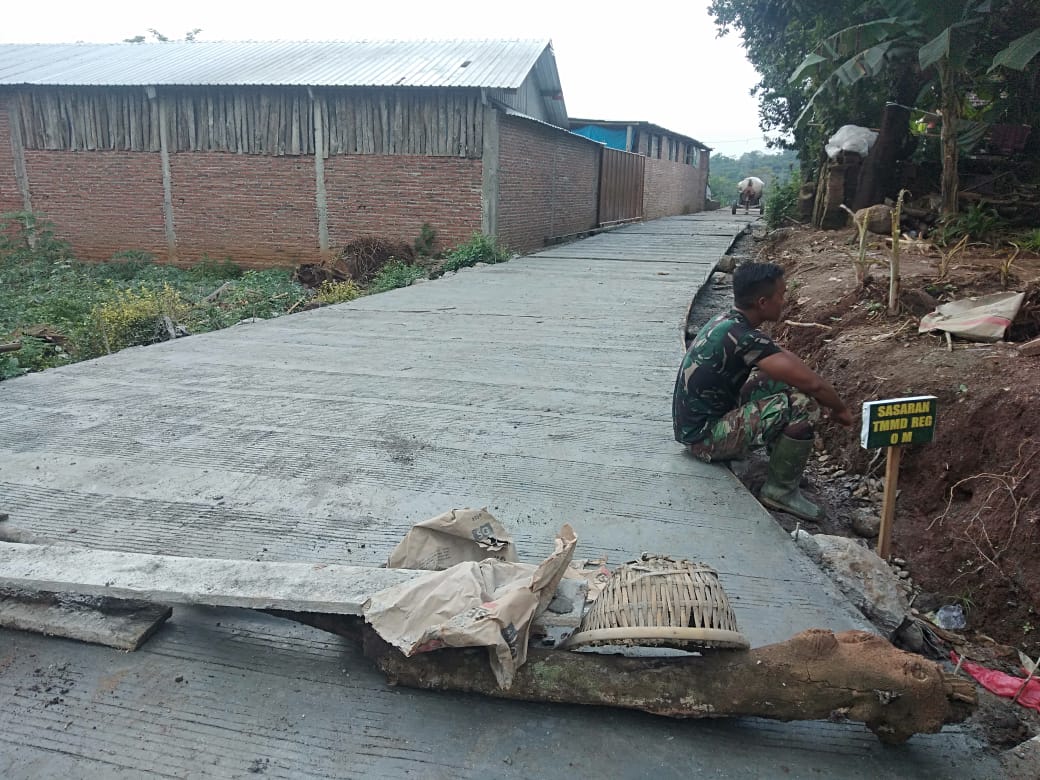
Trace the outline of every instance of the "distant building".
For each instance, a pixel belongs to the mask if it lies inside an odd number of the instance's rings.
[[[677,213],[689,213],[703,210],[708,177],[710,148],[697,140],[645,121],[620,121],[571,118],[569,125],[571,131],[604,144],[609,148],[641,155],[648,158],[645,168],[644,201],[644,218],[652,219]]]
[[[436,231],[438,249],[454,245],[480,230],[521,252],[594,229],[606,222],[687,212],[701,208],[676,183],[653,168],[637,178],[644,194],[635,193],[635,179],[613,177],[604,145],[569,131],[567,113],[551,43],[543,41],[463,41],[280,43],[182,42],[139,44],[0,45],[0,212],[31,210],[49,217],[80,258],[101,260],[127,248],[150,251],[159,258],[189,264],[206,255],[257,267],[315,261],[361,235],[413,242],[426,222]],[[612,208],[601,184],[605,176],[628,205]]]

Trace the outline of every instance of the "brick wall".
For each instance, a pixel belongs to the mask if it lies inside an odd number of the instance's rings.
[[[589,141],[519,117],[502,116],[500,120],[499,164],[498,235],[504,245],[518,252],[541,248],[548,239],[589,230],[596,227],[600,147]]]
[[[171,155],[172,197],[178,264],[189,265],[206,256],[215,259],[229,258],[246,267],[286,267],[319,260],[314,157],[278,157],[188,152]],[[426,221],[437,231],[437,248],[447,248],[468,239],[481,225],[481,160],[458,158],[409,156],[353,155],[326,159],[326,181],[330,243],[332,250],[363,234],[412,243]],[[73,152],[28,150],[25,155],[34,208],[54,222],[57,235],[71,244],[77,258],[104,261],[120,250],[143,250],[168,260],[162,204],[163,198],[161,158],[157,152]],[[0,213],[23,208],[16,182],[5,112],[0,112]]]
[[[667,160],[647,158],[644,175],[644,217],[648,220],[663,217],[702,211],[704,207],[705,191],[707,180],[707,157],[705,153],[703,165],[697,167]]]
[[[331,247],[342,246],[358,236],[375,236],[411,244],[419,236],[422,224],[426,221],[436,232],[435,248],[446,249],[465,241],[481,229],[481,195],[482,163],[480,159],[416,156],[351,155],[330,157],[325,164],[329,232]]]
[[[65,152],[26,150],[25,158],[34,212],[45,216],[54,224],[56,236],[69,242],[78,258],[90,260],[107,260],[115,252],[132,249],[148,251],[165,258],[166,246],[162,205],[163,195],[160,154],[144,152]]]
[[[23,207],[23,201],[17,185],[8,123],[9,119],[7,104],[4,98],[0,96],[0,214],[16,211],[21,211]]]
[[[319,259],[313,157],[272,157],[211,152],[205,153],[186,152],[171,155],[172,201],[179,262],[196,261],[204,255],[219,260],[226,257],[246,267],[290,267],[302,262],[314,262]],[[161,177],[154,191],[162,199]]]

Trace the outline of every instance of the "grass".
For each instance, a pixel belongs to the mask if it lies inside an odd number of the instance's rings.
[[[352,282],[326,283],[313,292],[293,280],[291,269],[245,270],[228,259],[204,258],[189,270],[161,264],[145,251],[122,251],[103,264],[76,261],[68,245],[56,238],[51,226],[40,216],[22,212],[0,216],[0,344],[20,341],[21,349],[0,354],[0,380],[114,352],[126,347],[145,345],[169,339],[171,325],[191,334],[223,329],[247,318],[271,318],[293,312],[309,298],[328,305],[413,284],[428,274],[422,266],[393,261],[385,265],[365,289]],[[457,270],[480,262],[495,263],[508,259],[508,254],[490,238],[477,234],[447,254],[442,270]]]

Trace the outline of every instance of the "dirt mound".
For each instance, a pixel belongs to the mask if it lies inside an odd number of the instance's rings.
[[[892,553],[906,561],[915,581],[935,603],[960,603],[967,613],[971,629],[1036,656],[1040,653],[1040,453],[1040,358],[1021,357],[1012,343],[976,344],[955,340],[951,351],[945,337],[917,333],[917,319],[936,302],[1002,290],[1001,256],[991,250],[967,250],[941,275],[939,251],[920,249],[902,254],[902,312],[893,318],[887,315],[887,251],[878,244],[873,278],[861,285],[855,280],[853,231],[786,230],[777,241],[764,241],[758,259],[781,263],[788,271],[789,305],[773,336],[833,382],[854,409],[863,401],[914,395],[936,395],[939,400],[938,426],[932,444],[908,448],[903,455]],[[821,431],[831,467],[869,482],[882,474],[884,459],[859,447],[859,432],[828,425]],[[1040,333],[1040,256],[1022,254],[1006,277],[1008,288],[1026,292],[1026,302],[1007,337],[1021,342]],[[850,511],[857,501],[849,492]]]

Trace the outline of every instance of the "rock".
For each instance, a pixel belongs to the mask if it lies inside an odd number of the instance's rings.
[[[910,573],[908,571],[904,570],[900,570],[897,572],[897,576],[902,579],[907,579],[910,577]]]
[[[1040,734],[1001,754],[1000,759],[1009,780],[1035,780],[1037,773],[1037,768],[1040,764]]]
[[[859,510],[853,515],[852,524],[853,531],[858,535],[865,538],[877,538],[880,528],[880,517],[870,511]]]
[[[892,563],[896,566],[905,568],[907,563],[905,559],[896,557],[892,559]]]
[[[892,208],[884,204],[878,204],[867,208],[861,209],[855,213],[855,222],[862,223],[865,219],[868,232],[878,235],[884,235],[888,236],[892,235]]]
[[[850,601],[889,636],[899,627],[909,610],[908,599],[900,586],[899,581],[885,561],[852,539],[816,533],[811,540],[819,549],[823,567]],[[800,547],[809,543],[797,540]]]
[[[822,551],[814,536],[803,529],[798,529],[790,534],[798,547],[812,560],[818,565],[822,565]]]

